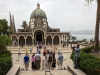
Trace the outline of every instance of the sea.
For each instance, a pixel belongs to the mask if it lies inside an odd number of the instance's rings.
[[[95,35],[91,34],[71,34],[72,36],[76,36],[77,38],[77,40],[81,40],[86,39],[86,41],[90,41],[92,38],[93,42],[94,40]],[[100,36],[99,39],[100,41]]]

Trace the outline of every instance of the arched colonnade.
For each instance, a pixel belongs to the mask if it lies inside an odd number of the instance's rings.
[[[44,34],[42,37],[43,40],[41,41],[46,45],[60,45],[61,43],[61,41],[66,41],[68,39],[67,35],[63,34],[61,36],[57,34],[51,35],[52,34],[47,34],[44,39]],[[21,43],[23,43],[23,45],[27,46],[30,45],[34,45],[36,42],[36,36],[28,35],[24,36],[26,35],[17,35],[19,36],[15,35],[12,35],[11,37],[12,41],[16,41],[15,40],[18,42],[18,46],[22,44]],[[35,38],[34,39],[34,37],[35,37]]]

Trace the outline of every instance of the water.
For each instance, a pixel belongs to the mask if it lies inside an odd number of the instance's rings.
[[[94,39],[94,35],[88,35],[84,34],[86,35],[82,34],[72,34],[72,36],[76,36],[77,38],[77,40],[81,40],[86,39],[88,41],[91,39],[95,40]]]

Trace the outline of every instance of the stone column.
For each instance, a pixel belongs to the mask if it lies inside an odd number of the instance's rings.
[[[19,48],[19,37],[17,40],[18,46]]]
[[[45,47],[46,45],[46,38],[45,40]]]
[[[26,37],[25,39],[25,48],[26,46]]]
[[[53,45],[53,38],[52,40],[52,47]]]
[[[32,46],[34,46],[34,39],[32,37]]]
[[[59,38],[59,47],[61,44],[61,38]]]

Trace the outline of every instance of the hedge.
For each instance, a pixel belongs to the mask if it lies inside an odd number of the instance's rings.
[[[7,50],[4,54],[0,55],[0,75],[6,75],[6,74],[10,69],[12,66],[12,62],[11,53],[8,51]]]
[[[80,54],[81,56],[79,65],[81,70],[82,69],[87,75],[100,75],[100,73],[97,71],[100,70],[100,59],[95,57],[95,56],[88,54],[84,52],[81,52]],[[72,53],[70,57],[74,62],[74,53]]]

